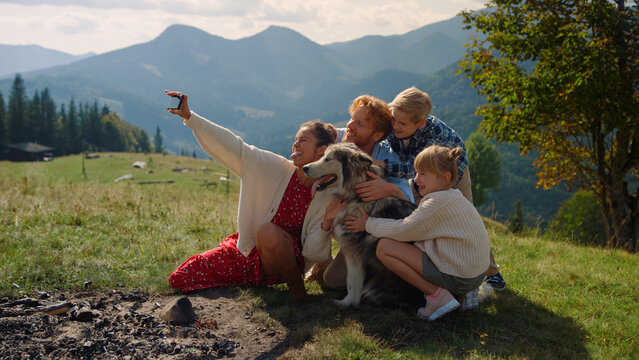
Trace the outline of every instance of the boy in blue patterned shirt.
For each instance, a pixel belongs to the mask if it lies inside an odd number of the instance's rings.
[[[399,163],[386,162],[377,164],[385,168],[387,176],[408,178],[411,184],[415,195],[415,203],[419,203],[421,199],[418,191],[414,186],[415,171],[413,167],[414,159],[420,151],[431,145],[445,146],[450,148],[461,147],[463,151],[457,162],[458,180],[454,187],[460,190],[465,197],[472,203],[472,193],[470,185],[470,177],[468,167],[468,159],[463,141],[457,133],[438,118],[429,114],[433,106],[430,98],[427,93],[421,91],[414,86],[399,93],[389,105],[394,118],[393,123],[393,132],[384,141],[389,143],[393,151],[398,154],[400,159]],[[490,265],[485,282],[499,290],[505,289],[506,285],[500,273],[491,250],[490,257]]]
[[[398,163],[387,162],[383,163],[376,163],[384,168],[387,176],[404,178],[412,180],[415,176],[413,165],[414,159],[420,151],[431,145],[438,145],[451,148],[460,147],[463,151],[457,162],[458,180],[454,187],[459,189],[472,204],[472,193],[470,187],[470,178],[467,170],[468,160],[464,143],[460,136],[451,128],[438,118],[428,114],[433,107],[429,96],[414,86],[399,93],[389,105],[393,115],[393,132],[384,141],[388,143],[394,152],[398,154],[400,159]],[[419,195],[418,191],[414,188],[414,194]],[[419,202],[416,197],[415,203]]]

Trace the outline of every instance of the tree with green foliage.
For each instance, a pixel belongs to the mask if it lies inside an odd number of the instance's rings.
[[[27,119],[25,125],[25,137],[27,141],[32,141],[38,143],[43,144],[42,133],[42,122],[41,124],[42,112],[40,92],[36,90],[31,100],[27,99],[28,109]]]
[[[484,34],[473,39],[461,67],[481,95],[486,96],[487,103],[478,108],[477,114],[482,116],[481,129],[499,141],[518,143],[523,155],[537,150],[538,185],[548,188],[563,181],[568,185],[595,192],[601,205],[608,246],[633,251],[639,250],[637,243],[639,231],[639,190],[633,189],[632,182],[639,180],[639,98],[637,89],[639,69],[639,12],[635,1],[626,6],[626,1],[582,0],[567,2],[550,1],[490,0],[487,10],[462,12],[464,24]]]
[[[525,225],[524,214],[522,207],[522,202],[519,198],[514,205],[514,211],[513,215],[509,219],[508,230],[514,233],[521,233],[524,229]]]
[[[150,153],[152,149],[151,142],[149,137],[146,131],[143,130],[138,128],[135,128],[134,130],[136,141],[135,151],[138,152],[146,153]]]
[[[143,130],[121,119],[105,105],[100,109],[96,100],[92,105],[82,102],[76,105],[75,99],[71,99],[68,105],[62,104],[59,113],[48,89],[35,91],[32,100],[27,97],[23,80],[18,73],[14,79],[9,106],[9,111],[6,115],[4,101],[0,92],[0,144],[5,145],[18,142],[33,141],[56,148],[56,155],[64,155],[78,153],[86,149],[86,145],[114,151],[139,152],[151,153],[152,147],[148,134]]]
[[[56,130],[55,141],[56,145],[57,155],[65,155],[69,140],[66,131],[67,116],[66,112],[66,108],[65,104],[61,104],[59,114],[56,120]]]
[[[49,89],[45,87],[41,94],[40,100],[41,116],[42,116],[39,120],[41,124],[40,129],[40,140],[42,144],[56,148],[55,138],[56,139],[55,133],[56,129],[55,123],[56,121],[56,105],[50,94]]]
[[[487,193],[488,190],[498,190],[501,179],[501,166],[500,155],[496,148],[486,137],[476,132],[471,134],[465,142],[466,150],[469,162],[469,168],[473,167],[470,172],[471,182],[471,186],[473,201],[475,206],[480,206],[485,203],[488,198]]]
[[[107,115],[102,117],[101,121],[102,127],[103,140],[99,145],[104,148],[114,151],[127,152],[150,152],[151,148],[150,139],[145,131],[127,122],[119,117],[116,113],[112,112]]]
[[[65,150],[65,154],[78,153],[82,151],[82,145],[80,141],[80,132],[78,120],[78,111],[74,99],[72,98],[69,103],[69,107],[64,126],[64,130],[68,139],[67,146]]]
[[[94,101],[94,103],[91,107],[88,103],[79,105],[80,113],[80,125],[82,137],[87,143],[98,147],[102,138],[101,118],[109,113],[104,114],[104,107],[102,113],[100,112],[97,101]]]
[[[18,73],[14,79],[11,92],[9,99],[8,112],[8,135],[9,143],[20,143],[28,140],[25,131],[27,130],[26,125],[28,120],[27,97],[23,79]]]
[[[162,137],[161,132],[159,125],[158,125],[156,129],[156,134],[155,132],[154,140],[155,152],[158,153],[162,153],[164,150]]]
[[[571,198],[564,201],[551,222],[549,224],[549,235],[555,237],[567,239],[576,244],[585,245],[606,246],[606,236],[597,195],[589,191],[577,191]]]

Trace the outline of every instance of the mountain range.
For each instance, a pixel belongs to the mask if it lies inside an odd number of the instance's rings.
[[[12,76],[17,73],[27,72],[55,66],[69,64],[79,60],[87,58],[96,54],[92,52],[81,55],[74,55],[55,50],[49,49],[36,45],[6,45],[0,44],[0,54],[3,54],[0,58],[0,78],[8,76]]]
[[[369,92],[379,97],[387,99],[403,89],[448,66],[463,56],[464,32],[458,17],[447,21],[429,25],[403,35],[389,36],[370,36],[349,42],[321,45],[290,29],[273,26],[253,36],[236,40],[228,40],[186,25],[172,25],[151,41],[76,61],[71,64],[58,65],[21,74],[28,89],[49,88],[56,101],[67,102],[73,97],[77,101],[98,101],[106,104],[134,124],[152,133],[158,124],[167,135],[166,144],[169,149],[195,148],[190,133],[164,111],[166,100],[163,89],[181,90],[190,95],[190,103],[195,110],[232,128],[257,145],[262,145],[277,137],[292,124],[337,112],[344,113],[350,100],[363,92]],[[8,95],[13,73],[0,82],[0,91]],[[1,53],[3,58],[12,58],[11,53]]]
[[[21,73],[28,91],[48,87],[56,103],[68,103],[72,97],[75,101],[103,103],[152,135],[158,125],[164,136],[164,146],[175,152],[181,150],[202,152],[190,131],[180,120],[166,111],[167,98],[163,89],[179,90],[188,94],[191,109],[231,129],[250,143],[287,156],[299,123],[316,118],[342,126],[348,118],[347,107],[356,96],[366,93],[391,101],[399,91],[414,85],[430,94],[435,107],[432,113],[457,130],[464,139],[476,130],[480,120],[473,112],[482,101],[467,79],[457,75],[457,63],[465,54],[464,46],[471,34],[462,28],[460,16],[400,35],[388,36],[368,36],[352,41],[321,45],[288,28],[272,26],[255,35],[237,40],[229,40],[187,25],[172,25],[151,41],[68,63]],[[0,91],[8,98],[13,78],[13,73],[0,80]],[[11,57],[11,52],[0,47],[0,58]],[[526,180],[534,194],[534,175]],[[508,199],[511,203],[501,206],[504,214],[515,200]],[[539,203],[536,195],[531,195],[531,202]],[[559,205],[555,200],[553,211]],[[507,151],[517,151],[511,146]],[[495,198],[501,203],[506,200]]]

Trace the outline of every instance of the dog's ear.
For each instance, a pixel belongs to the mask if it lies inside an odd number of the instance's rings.
[[[368,167],[372,165],[372,159],[366,155],[361,153],[357,153],[354,155],[354,159],[361,162],[365,167]]]

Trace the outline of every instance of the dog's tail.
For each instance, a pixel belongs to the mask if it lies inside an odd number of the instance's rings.
[[[478,302],[481,303],[485,302],[489,297],[493,294],[494,290],[492,286],[484,282],[483,281],[479,288],[478,297]]]

